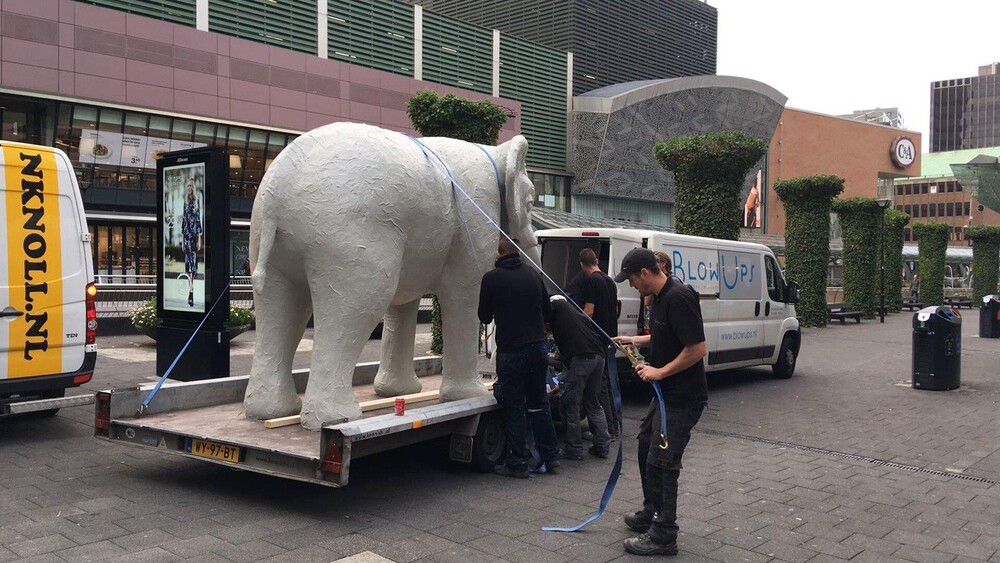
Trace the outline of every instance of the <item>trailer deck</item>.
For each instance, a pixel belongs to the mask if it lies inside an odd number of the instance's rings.
[[[111,390],[98,393],[96,403],[95,437],[246,470],[336,487],[347,485],[352,459],[451,434],[451,458],[470,463],[479,469],[487,469],[499,458],[503,448],[503,432],[492,395],[444,403],[431,401],[408,405],[403,416],[396,416],[392,407],[364,412],[361,419],[328,424],[318,432],[306,430],[297,424],[266,429],[263,422],[245,418],[242,400],[249,376],[182,383],[165,383],[147,409],[137,417],[140,406],[154,386]],[[371,384],[362,384],[354,388],[356,398],[363,404],[377,398]],[[439,389],[441,375],[429,375],[420,378],[424,391]],[[307,369],[294,372],[297,391],[303,393],[308,376]]]

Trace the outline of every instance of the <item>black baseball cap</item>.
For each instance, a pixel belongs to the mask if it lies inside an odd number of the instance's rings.
[[[656,261],[654,253],[650,250],[645,248],[634,248],[628,252],[622,260],[620,270],[613,280],[617,283],[621,283],[628,279],[629,274],[638,273],[641,269],[645,268],[651,271],[658,267]]]

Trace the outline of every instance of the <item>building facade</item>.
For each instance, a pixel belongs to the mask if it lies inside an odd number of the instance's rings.
[[[571,169],[574,174],[572,192],[573,212],[597,218],[647,223],[668,228],[674,224],[673,207],[676,196],[673,174],[664,170],[654,158],[654,147],[658,142],[687,135],[730,130],[742,131],[767,143],[772,138],[787,98],[771,86],[745,78],[716,76],[699,76],[624,83],[594,90],[575,97],[572,116]],[[744,197],[765,163],[761,162],[750,174],[744,186]]]
[[[1000,158],[1000,147],[932,153],[923,156],[920,176],[897,181],[895,187],[895,208],[911,215],[912,221],[931,221],[947,223],[951,226],[950,244],[958,246],[970,245],[965,236],[965,229],[972,225],[1000,225],[1000,213],[982,204],[954,173],[953,165],[963,165],[983,156]],[[914,240],[908,226],[905,230],[905,241]]]
[[[789,108],[785,108],[770,144],[767,160],[768,176],[763,190],[767,220],[765,224],[767,234],[784,234],[785,211],[777,197],[766,197],[775,181],[808,175],[831,174],[845,178],[845,188],[840,197],[892,198],[896,191],[894,186],[901,178],[920,175],[921,159],[921,134],[917,132]],[[895,158],[893,149],[901,138],[909,139],[912,150],[907,151],[909,159]],[[838,237],[838,227],[834,221],[831,234],[833,238]]]
[[[700,0],[407,0],[433,11],[482,26],[494,29],[562,51],[573,52],[573,94],[578,95],[599,88],[625,82],[716,74],[718,10]]]
[[[258,183],[271,160],[299,133],[335,121],[363,122],[414,134],[405,110],[409,97],[421,89],[489,100],[508,109],[511,116],[500,135],[503,141],[522,131],[530,140],[528,162],[539,198],[536,205],[564,205],[569,184],[565,171],[570,55],[392,0],[277,0],[259,3],[182,0],[167,2],[92,0],[5,0],[0,6],[0,114],[2,139],[56,146],[68,153],[77,171],[94,243],[95,271],[100,275],[152,275],[159,238],[155,222],[155,152],[208,145],[224,148],[229,156],[233,230],[231,256],[234,272],[245,256],[249,215]]]
[[[980,67],[978,76],[937,81],[931,83],[930,153],[1000,146],[1000,66],[999,62]]]

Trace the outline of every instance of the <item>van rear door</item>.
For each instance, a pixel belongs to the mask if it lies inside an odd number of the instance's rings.
[[[27,381],[31,378],[79,372],[85,363],[87,326],[86,309],[87,284],[91,282],[89,248],[84,236],[87,231],[78,190],[69,160],[64,153],[53,148],[4,142],[0,146],[0,186],[0,217],[4,219],[3,241],[0,245],[0,390],[5,379]]]

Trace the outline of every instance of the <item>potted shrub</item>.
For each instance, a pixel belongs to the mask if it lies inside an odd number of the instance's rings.
[[[162,320],[156,316],[156,299],[152,298],[131,310],[128,315],[133,325],[142,333],[156,340],[156,328],[162,324]],[[229,317],[225,325],[229,331],[229,338],[232,339],[248,330],[254,321],[255,315],[252,310],[236,305],[230,305]]]

